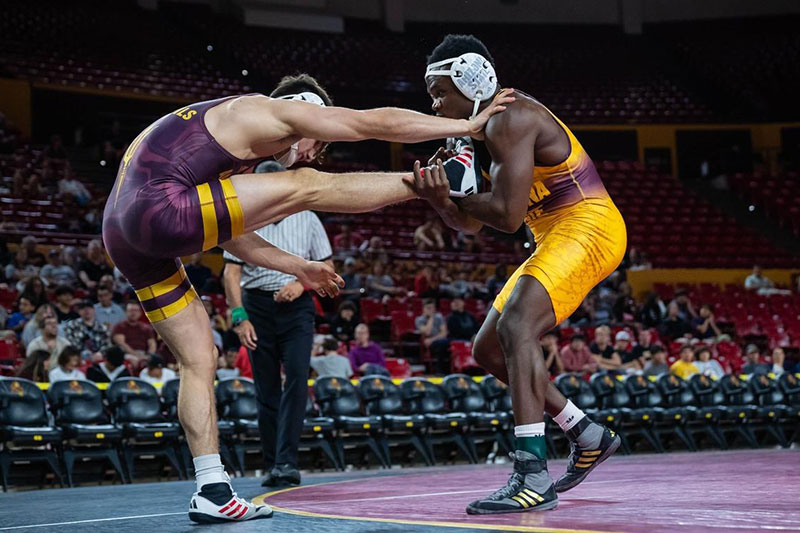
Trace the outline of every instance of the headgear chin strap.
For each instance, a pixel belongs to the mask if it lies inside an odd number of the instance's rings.
[[[480,103],[491,98],[497,89],[497,80],[494,68],[489,61],[480,54],[469,52],[454,58],[447,59],[427,65],[425,77],[432,76],[449,76],[459,91],[469,99],[474,101],[472,117],[476,115]],[[443,69],[448,64],[449,68]]]

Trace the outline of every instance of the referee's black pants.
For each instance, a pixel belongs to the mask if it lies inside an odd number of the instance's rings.
[[[298,447],[302,431],[308,392],[307,384],[313,339],[315,311],[312,298],[307,292],[292,302],[284,303],[275,302],[273,298],[274,293],[255,289],[246,289],[243,295],[243,303],[253,325],[258,338],[256,350],[249,350],[258,402],[258,421],[266,470],[276,465],[288,464],[298,468]],[[281,363],[284,368],[286,378],[282,391],[281,386]]]

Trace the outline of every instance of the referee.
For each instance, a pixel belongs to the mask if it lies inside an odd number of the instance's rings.
[[[228,302],[232,309],[233,322],[242,343],[249,351],[258,401],[258,419],[263,455],[267,474],[261,486],[274,486],[280,484],[299,484],[301,479],[298,467],[298,448],[303,426],[308,390],[307,384],[314,329],[315,308],[311,296],[293,276],[269,269],[247,264],[225,251],[224,285]],[[255,231],[275,246],[310,260],[331,262],[332,249],[322,223],[312,211],[302,211]],[[282,171],[280,164],[270,161],[260,164],[256,172]],[[281,364],[284,369],[286,379],[281,393]]]

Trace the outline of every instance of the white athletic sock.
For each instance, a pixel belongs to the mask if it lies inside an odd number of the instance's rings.
[[[545,422],[536,423],[516,426],[514,429],[515,437],[531,437],[544,436],[545,432]]]
[[[223,466],[219,454],[208,454],[193,458],[195,470],[196,482],[197,490],[200,491],[205,484],[223,482],[227,482]]]
[[[568,400],[563,410],[557,415],[553,419],[560,427],[565,432],[573,427],[586,416],[584,412],[573,404],[570,399]]]

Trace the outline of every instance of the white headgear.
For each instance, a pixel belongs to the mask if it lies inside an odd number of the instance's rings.
[[[309,102],[320,106],[325,107],[325,103],[319,95],[311,92],[302,92],[297,94],[293,94],[276,97],[279,99]],[[289,167],[295,163],[297,158],[298,143],[294,143],[290,148],[283,156],[276,158],[276,161],[285,167]]]
[[[454,58],[447,59],[427,65],[425,77],[432,76],[449,76],[459,91],[469,99],[474,101],[472,117],[476,116],[480,102],[490,99],[494,94],[497,88],[497,78],[494,68],[489,61],[480,54],[469,52]],[[450,68],[443,69],[448,63]]]
[[[322,98],[318,95],[314,93],[310,92],[302,92],[300,93],[281,96],[276,98],[288,100],[297,100],[304,101],[316,104],[324,107],[325,104]]]

